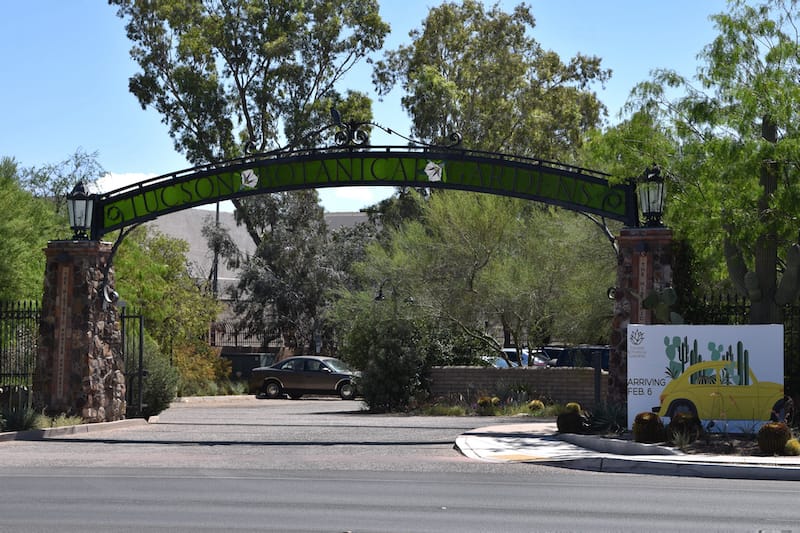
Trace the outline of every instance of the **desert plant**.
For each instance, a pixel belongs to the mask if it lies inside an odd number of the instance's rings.
[[[632,429],[633,437],[636,442],[647,443],[654,443],[664,441],[665,432],[663,423],[661,419],[657,414],[650,412],[643,412],[636,415]]]
[[[787,442],[784,448],[783,454],[789,456],[796,456],[800,455],[800,441],[795,438],[790,438]]]
[[[791,432],[787,424],[783,422],[768,422],[763,424],[758,433],[757,440],[759,448],[762,452],[773,455],[783,453],[787,443],[792,437]]]
[[[1,417],[5,419],[4,427],[4,431],[22,431],[36,428],[37,412],[32,409],[22,408],[24,409],[7,410],[3,411]]]
[[[570,402],[564,407],[564,411],[557,416],[557,428],[560,433],[582,433],[586,432],[587,426],[586,418],[579,405],[577,402]]]
[[[627,409],[624,404],[602,403],[587,415],[587,420],[589,431],[593,433],[600,433],[604,432],[611,433],[621,433],[625,428],[627,424]]]
[[[702,427],[698,418],[690,413],[679,412],[675,414],[671,419],[667,427],[666,434],[667,440],[674,443],[680,448],[692,443],[698,438],[702,432]]]
[[[536,399],[537,400],[531,400],[528,404],[528,409],[532,412],[537,412],[541,411],[545,409],[545,407],[544,403],[540,400]]]
[[[497,405],[499,404],[499,400],[497,397],[481,396],[478,400],[476,410],[477,414],[483,416],[491,416],[495,414]]]

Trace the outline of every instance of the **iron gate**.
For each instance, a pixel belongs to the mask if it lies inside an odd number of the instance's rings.
[[[39,302],[22,301],[20,302],[0,302],[0,412],[4,411],[8,413],[31,408],[33,379],[38,349],[38,338],[41,310]]]
[[[144,379],[146,372],[144,368],[144,327],[142,315],[123,306],[121,316],[122,355],[125,362],[126,387],[127,395],[127,409],[126,416],[129,418],[142,416],[145,405],[143,401]]]

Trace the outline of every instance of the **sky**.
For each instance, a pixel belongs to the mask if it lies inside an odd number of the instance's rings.
[[[0,157],[13,157],[21,167],[37,167],[62,161],[79,149],[96,154],[100,164],[109,174],[100,182],[104,190],[111,190],[143,179],[191,167],[174,148],[166,126],[154,110],[143,110],[128,88],[128,80],[139,68],[129,57],[130,42],[125,35],[124,23],[105,0],[7,0],[0,2]],[[697,56],[716,34],[710,15],[726,10],[725,0],[528,0],[537,23],[531,34],[544,48],[556,51],[565,62],[576,53],[599,56],[603,67],[612,69],[611,81],[594,89],[609,111],[608,123],[615,123],[629,93],[636,83],[646,80],[654,68],[669,68],[689,77],[695,74],[699,65]],[[381,15],[393,28],[385,44],[386,50],[410,43],[409,31],[420,26],[430,8],[440,4],[441,0],[380,0]],[[319,190],[326,211],[357,211],[391,194],[392,188],[350,187]],[[374,121],[408,136],[410,120],[400,105],[400,92],[398,88],[381,101],[374,97],[373,108]],[[366,65],[349,75],[347,87],[371,93],[369,69]],[[403,139],[373,137],[373,144],[404,144]],[[521,2],[502,0],[498,4],[508,12]]]

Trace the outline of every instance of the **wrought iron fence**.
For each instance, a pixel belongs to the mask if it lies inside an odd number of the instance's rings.
[[[23,301],[21,302],[0,302],[0,409],[11,411],[30,407],[32,398],[32,387],[38,349],[38,337],[41,308],[39,302]]]
[[[145,407],[144,400],[144,381],[146,374],[144,367],[144,327],[142,314],[136,310],[123,307],[121,315],[122,355],[125,362],[127,417],[141,417]]]

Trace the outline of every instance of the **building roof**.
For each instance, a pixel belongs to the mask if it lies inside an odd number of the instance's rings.
[[[187,256],[194,277],[208,279],[213,266],[213,251],[208,248],[206,241],[202,234],[202,229],[206,224],[215,222],[216,213],[214,210],[200,209],[187,209],[164,215],[145,224],[149,228],[154,229],[165,235],[186,241],[190,247]],[[252,255],[255,251],[255,246],[245,227],[236,225],[233,212],[219,211],[219,225],[226,229],[243,254]],[[334,230],[341,227],[350,226],[367,221],[367,214],[360,212],[349,212],[329,213],[324,214],[329,230]],[[221,260],[218,266],[219,293],[224,296],[226,287],[235,284],[238,277],[236,271],[227,267]]]

